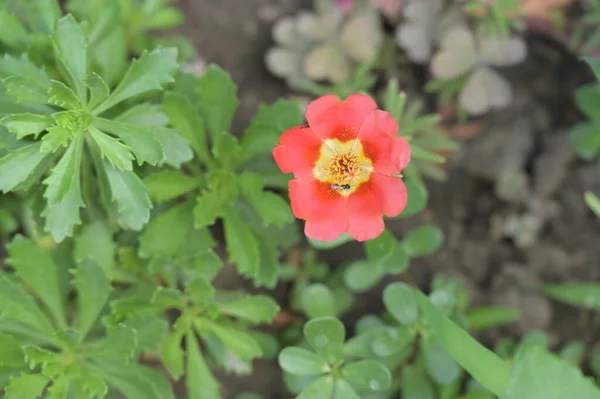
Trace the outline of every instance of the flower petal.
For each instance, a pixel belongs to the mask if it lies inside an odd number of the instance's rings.
[[[410,148],[406,139],[402,137],[393,137],[398,131],[398,125],[388,112],[377,110],[370,113],[366,118],[359,131],[358,139],[362,145],[364,153],[371,161],[376,172],[387,175],[398,174],[410,161]]]
[[[376,193],[373,189],[372,183],[370,181],[361,185],[356,192],[350,195],[348,201],[348,223],[347,234],[358,241],[364,241],[376,238],[383,232],[385,228],[382,215],[382,205]]]
[[[297,218],[306,219],[305,234],[312,239],[323,241],[331,241],[336,239],[344,233],[348,224],[348,200],[337,192],[331,188],[330,184],[320,182],[312,178],[303,178],[292,180],[288,184],[292,211]]]
[[[389,217],[394,217],[400,214],[407,204],[407,190],[405,184],[400,178],[373,173],[370,178],[370,183],[375,196],[379,201],[382,212]]]
[[[281,135],[279,144],[273,150],[273,156],[278,166],[283,173],[294,173],[296,177],[311,175],[316,162],[319,157],[321,147],[323,143],[314,133],[311,129],[303,126],[298,126],[288,130]]]
[[[369,96],[361,94],[353,94],[348,97],[342,102],[334,95],[327,95],[319,98],[308,105],[306,113],[306,118],[311,128],[317,136],[324,140],[331,139],[337,139],[343,142],[356,138],[360,127],[365,119],[371,112],[377,108],[376,104]]]

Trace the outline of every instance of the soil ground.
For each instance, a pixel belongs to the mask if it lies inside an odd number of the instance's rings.
[[[498,304],[519,307],[523,313],[522,321],[508,328],[488,333],[480,338],[491,344],[501,333],[519,335],[536,328],[547,330],[556,343],[572,339],[581,339],[591,343],[598,338],[598,320],[588,320],[583,326],[580,312],[572,308],[558,305],[519,288],[544,282],[600,281],[600,246],[598,242],[600,223],[585,206],[583,198],[584,189],[600,193],[600,172],[597,165],[578,160],[568,143],[568,129],[579,117],[572,103],[575,88],[592,77],[586,67],[557,43],[541,37],[528,36],[529,56],[525,63],[506,72],[516,92],[515,100],[508,109],[494,113],[479,121],[485,127],[476,137],[462,142],[461,148],[451,159],[447,167],[449,178],[446,182],[430,184],[430,206],[421,217],[439,223],[446,236],[446,244],[438,255],[412,263],[410,270],[413,279],[425,290],[434,272],[464,277],[475,305]],[[270,32],[272,23],[281,16],[310,6],[309,0],[180,0],[175,3],[184,10],[188,22],[179,30],[192,39],[203,60],[218,64],[230,72],[239,86],[241,106],[233,126],[235,132],[242,131],[260,103],[269,103],[288,92],[284,84],[269,73],[263,64],[263,54],[272,43]],[[231,398],[243,391],[257,392],[267,399],[282,399],[290,397],[282,386],[280,372],[274,362],[258,361],[253,376],[238,378],[223,377],[224,397]],[[376,290],[360,299],[346,318],[350,327],[361,314],[381,312],[380,294]],[[362,255],[362,246],[348,245],[323,255],[334,265]],[[522,176],[527,183],[519,190],[500,197],[497,192],[498,182],[507,177]],[[417,218],[390,222],[389,227],[400,236],[420,222]]]

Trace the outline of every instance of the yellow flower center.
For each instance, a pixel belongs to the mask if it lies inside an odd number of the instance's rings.
[[[353,140],[342,142],[336,139],[325,140],[321,148],[320,155],[313,170],[313,176],[319,181],[330,184],[332,189],[342,195],[347,196],[354,192],[360,184],[369,180],[369,177],[373,169],[371,160],[364,153],[362,145],[359,140]]]

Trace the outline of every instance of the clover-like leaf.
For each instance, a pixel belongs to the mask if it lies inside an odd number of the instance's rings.
[[[472,32],[466,26],[457,26],[450,29],[440,43],[440,48],[432,59],[430,68],[432,73],[436,78],[443,79],[454,79],[459,77],[470,70],[474,66],[477,59],[475,44],[475,38]]]
[[[511,87],[509,83],[502,75],[490,68],[483,66],[479,66],[469,78],[459,97],[460,104],[473,115],[480,115],[494,108],[499,109],[504,108],[511,103],[513,96]]]
[[[345,339],[345,328],[341,321],[332,317],[322,317],[309,320],[304,326],[303,331],[306,339],[313,348],[330,363],[334,363],[340,359]]]

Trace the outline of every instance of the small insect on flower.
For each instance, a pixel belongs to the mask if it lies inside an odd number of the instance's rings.
[[[332,187],[335,190],[348,190],[352,187],[348,184],[344,184],[340,185],[336,184],[332,184],[331,188]]]
[[[293,173],[295,178],[288,183],[292,211],[296,217],[305,220],[305,234],[312,239],[323,241],[333,241],[345,232],[359,242],[375,238],[384,231],[383,216],[396,216],[406,207],[407,197],[406,187],[399,175],[410,161],[410,146],[404,137],[395,137],[400,127],[388,112],[377,109],[376,103],[368,96],[361,94],[354,94],[342,101],[334,95],[326,95],[309,104],[306,113],[307,124],[289,129],[281,135],[279,143],[273,150],[274,159],[283,173]]]

